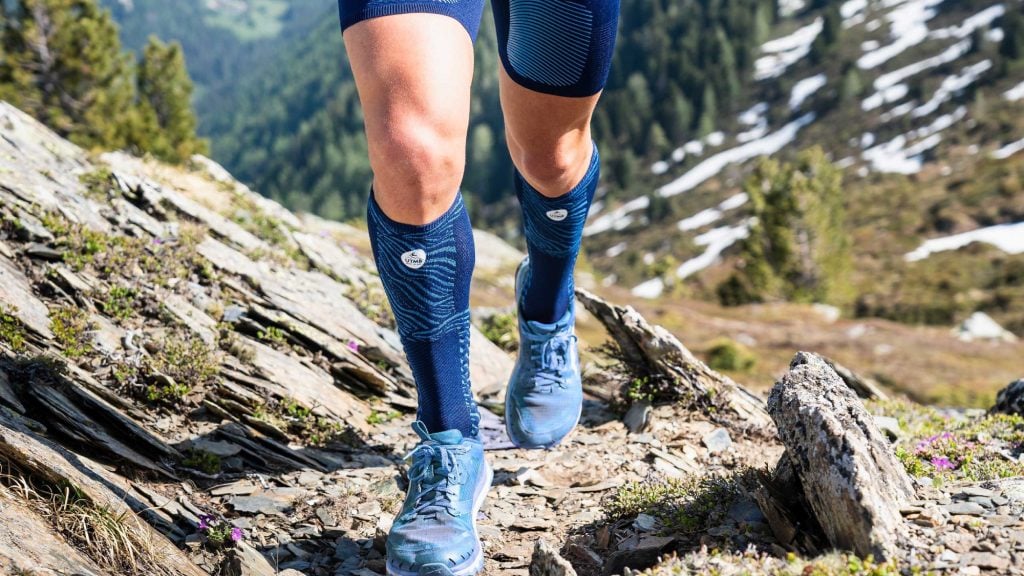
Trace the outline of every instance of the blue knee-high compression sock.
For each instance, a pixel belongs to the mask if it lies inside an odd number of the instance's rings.
[[[574,291],[573,272],[580,246],[582,233],[599,178],[599,154],[594,143],[591,161],[581,181],[564,195],[554,198],[545,197],[527,183],[519,172],[515,171],[515,188],[522,208],[525,234],[530,263],[524,286],[521,291],[520,312],[526,319],[550,324],[560,319],[568,309]]]
[[[474,243],[470,222],[460,193],[446,213],[431,223],[420,226],[397,223],[385,215],[371,194],[368,211],[368,227],[376,264],[395,317],[399,334],[416,382],[419,400],[418,416],[431,433],[458,428],[466,437],[478,437],[479,414],[470,387],[468,354],[470,333],[469,294],[471,277],[475,262]]]

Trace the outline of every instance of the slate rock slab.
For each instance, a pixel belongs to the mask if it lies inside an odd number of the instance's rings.
[[[890,449],[888,441],[856,395],[821,357],[800,351],[791,363],[790,370],[772,389],[768,402],[768,411],[777,426],[779,436],[786,447],[784,458],[788,458],[801,482],[804,495],[832,546],[854,551],[863,556],[872,554],[879,559],[890,558],[896,553],[898,540],[904,529],[900,508],[912,498],[914,493],[910,479]]]

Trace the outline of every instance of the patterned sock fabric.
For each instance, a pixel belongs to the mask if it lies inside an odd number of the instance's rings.
[[[515,186],[522,210],[530,264],[521,295],[520,312],[525,319],[550,324],[560,319],[567,310],[574,291],[573,272],[579,250],[582,233],[599,178],[599,156],[595,142],[590,164],[582,180],[567,193],[556,198],[545,197],[529,185],[517,170],[515,174]]]
[[[479,414],[471,391],[469,375],[469,289],[475,258],[472,230],[461,194],[457,195],[453,204],[446,213],[433,222],[420,226],[397,223],[384,214],[371,193],[368,210],[368,227],[376,264],[395,317],[399,334],[416,382],[419,400],[418,416],[431,434],[457,428],[468,438],[478,437]]]

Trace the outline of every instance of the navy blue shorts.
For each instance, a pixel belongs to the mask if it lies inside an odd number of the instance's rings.
[[[590,96],[603,89],[609,72],[618,24],[619,0],[491,0],[501,61],[508,75],[520,85],[536,91],[564,96]],[[342,31],[363,20],[383,16],[406,13],[434,13],[452,17],[463,25],[471,39],[475,41],[482,13],[484,0],[339,0]]]

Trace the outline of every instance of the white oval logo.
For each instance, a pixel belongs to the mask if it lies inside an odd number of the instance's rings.
[[[548,218],[554,221],[561,221],[565,220],[568,215],[568,210],[564,209],[558,209],[545,212]]]
[[[405,266],[411,269],[419,269],[426,263],[426,254],[424,250],[420,249],[416,249],[402,254],[401,259]]]

